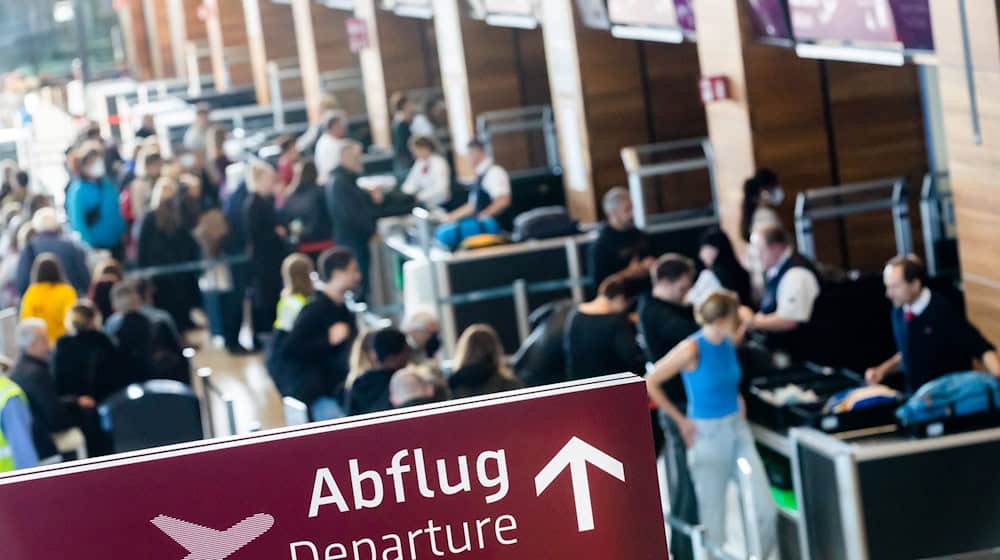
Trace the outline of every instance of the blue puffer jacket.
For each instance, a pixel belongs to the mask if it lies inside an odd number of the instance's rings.
[[[987,411],[1000,406],[1000,380],[990,374],[978,372],[964,372],[946,375],[925,384],[901,407],[896,411],[896,415],[903,425],[934,421],[953,416],[958,417]]]
[[[120,245],[126,226],[119,209],[119,192],[107,178],[103,178],[98,182],[75,177],[70,187],[67,197],[67,208],[71,227],[80,234],[83,241],[92,247],[99,249],[113,249]]]

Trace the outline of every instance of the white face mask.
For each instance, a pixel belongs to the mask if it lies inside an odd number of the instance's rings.
[[[223,151],[227,159],[231,161],[239,161],[242,157],[243,148],[241,142],[234,139],[229,139],[223,145]]]
[[[105,176],[106,172],[105,165],[102,160],[98,159],[88,166],[86,170],[87,174],[92,178],[101,178]]]
[[[184,154],[179,158],[179,162],[182,167],[188,168],[192,168],[196,162],[194,154]]]
[[[768,192],[768,197],[769,201],[772,205],[777,206],[783,202],[785,198],[785,194],[783,189],[780,185],[775,187]]]

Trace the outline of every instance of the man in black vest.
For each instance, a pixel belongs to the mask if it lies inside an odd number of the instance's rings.
[[[435,234],[438,240],[453,249],[458,247],[465,238],[479,234],[498,234],[501,230],[496,218],[510,207],[512,200],[510,179],[507,171],[495,163],[487,153],[485,145],[476,139],[468,144],[468,160],[475,168],[476,180],[469,192],[469,197],[467,203],[451,212],[444,220],[445,224],[439,227]]]
[[[893,303],[892,324],[898,352],[883,364],[867,370],[866,379],[873,384],[880,383],[891,374],[902,371],[905,378],[905,388],[910,392],[914,392],[927,382],[946,374],[966,371],[971,368],[973,359],[979,359],[989,373],[1000,376],[1000,359],[995,349],[948,299],[926,287],[926,270],[921,260],[913,254],[894,258],[886,266],[883,274],[887,296]]]
[[[751,242],[758,253],[765,270],[765,290],[758,313],[752,319],[750,328],[769,334],[769,345],[777,346],[794,354],[804,351],[805,337],[804,327],[811,321],[814,305],[820,294],[821,288],[815,265],[807,258],[794,251],[787,233],[779,226],[769,226],[752,233]]]

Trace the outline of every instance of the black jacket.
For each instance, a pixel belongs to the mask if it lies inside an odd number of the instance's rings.
[[[342,167],[334,169],[331,180],[326,188],[326,198],[330,217],[333,224],[333,236],[336,243],[349,245],[366,244],[376,231],[377,210],[370,196],[357,185],[358,175]]]
[[[288,365],[283,367],[275,382],[282,395],[291,396],[307,404],[324,395],[332,396],[341,393],[349,368],[350,348],[357,333],[354,317],[345,305],[336,303],[322,292],[317,292],[300,312],[291,330],[281,346],[282,362]],[[335,323],[347,323],[351,329],[351,335],[339,345],[331,345],[329,341],[329,330]]]
[[[590,271],[594,280],[594,286],[596,290],[606,278],[623,270],[635,259],[642,259],[650,255],[650,244],[646,234],[637,228],[633,228],[623,231],[619,231],[606,224],[600,228],[598,236],[589,250]]]
[[[90,396],[100,402],[113,393],[127,386],[128,382],[116,347],[108,336],[98,331],[85,331],[74,335],[65,335],[57,341],[52,355],[53,371],[59,395],[71,397]]]
[[[33,419],[32,428],[34,442],[39,458],[48,458],[58,453],[51,434],[64,431],[77,425],[73,418],[80,412],[73,399],[61,399],[58,394],[55,380],[51,373],[48,362],[24,354],[16,363],[9,377],[24,391],[28,399]]]
[[[694,317],[693,308],[688,305],[682,305],[657,299],[650,295],[644,295],[640,300],[638,308],[639,326],[646,362],[655,363],[683,341],[700,329]],[[662,385],[671,401],[676,404],[686,402],[686,397],[682,379],[679,375]]]
[[[565,330],[565,344],[567,359],[567,378],[571,380],[589,378],[625,372],[631,372],[641,376],[645,371],[642,353],[637,344],[635,331],[625,314],[589,315],[575,310],[570,314]]]
[[[278,224],[273,197],[265,197],[252,193],[247,199],[244,214],[245,237],[249,242],[254,286],[276,304],[282,286],[281,269],[282,262],[287,253],[285,242],[276,232]]]
[[[395,370],[373,369],[365,372],[359,377],[355,381],[349,392],[346,402],[346,411],[348,415],[355,415],[390,410],[392,406],[389,397],[389,385]]]
[[[330,240],[332,236],[332,226],[323,190],[318,185],[300,185],[286,198],[285,203],[280,212],[280,222],[292,233],[292,223],[298,221],[302,228],[298,233],[298,243],[309,243]]]
[[[518,379],[504,376],[490,364],[470,364],[459,369],[448,378],[448,384],[454,398],[460,398],[484,395],[508,391],[523,388],[524,384]]]

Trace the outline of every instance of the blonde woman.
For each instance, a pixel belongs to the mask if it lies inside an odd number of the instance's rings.
[[[467,328],[458,341],[454,365],[454,372],[448,379],[449,387],[456,398],[475,396],[507,391],[522,388],[524,384],[515,377],[507,362],[505,352],[496,331],[490,326],[483,324],[476,324]]]
[[[751,313],[749,309],[741,308],[736,296],[728,291],[709,294],[696,308],[696,317],[702,329],[681,343],[656,364],[655,369],[646,379],[649,396],[676,424],[688,450],[688,461],[698,503],[701,522],[707,529],[709,539],[721,545],[725,540],[726,495],[729,482],[737,480],[738,460],[745,459],[751,467],[756,522],[760,531],[763,557],[767,557],[775,542],[776,510],[772,501],[766,476],[745,416],[744,404],[738,390],[742,374],[736,350],[745,335]],[[663,384],[678,375],[682,375],[688,400],[687,413],[680,411],[662,389]]]
[[[141,221],[137,242],[137,253],[138,263],[141,268],[168,266],[200,260],[200,250],[190,231],[182,227],[179,190],[176,180],[162,176],[155,184],[151,198],[150,211]],[[155,306],[168,312],[173,318],[180,332],[192,329],[194,325],[190,316],[191,310],[200,304],[200,293],[197,281],[197,271],[177,274],[161,274],[153,277],[153,298]]]

